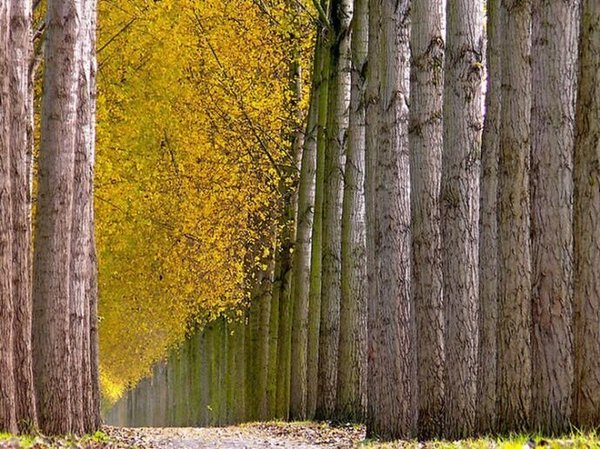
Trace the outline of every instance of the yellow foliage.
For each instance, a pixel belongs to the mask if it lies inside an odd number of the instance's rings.
[[[99,259],[101,362],[103,391],[110,400],[120,395],[124,387],[134,384],[148,372],[152,364],[166,355],[166,350],[181,341],[195,322],[202,322],[225,311],[242,307],[247,299],[246,274],[269,253],[268,244],[273,221],[277,219],[281,178],[293,161],[288,140],[298,119],[289,109],[293,99],[289,74],[293,55],[308,56],[312,42],[310,16],[305,10],[292,10],[288,1],[216,0],[100,1],[98,54],[99,78],[96,183],[97,240]]]

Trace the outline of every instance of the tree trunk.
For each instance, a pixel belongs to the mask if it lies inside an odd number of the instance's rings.
[[[519,431],[526,429],[529,423],[531,404],[531,334],[530,203],[529,176],[531,84],[530,73],[530,36],[531,6],[529,1],[513,0],[504,0],[502,4],[503,28],[504,33],[501,54],[502,74],[501,113],[498,182],[498,241],[499,249],[498,271],[497,376],[497,430],[501,432]]]
[[[32,33],[31,26],[32,14],[30,1],[11,2],[10,19],[10,82],[11,162],[12,189],[13,257],[12,284],[14,304],[14,353],[16,417],[19,430],[23,432],[31,431],[37,425],[33,381],[31,343],[32,321],[31,276],[31,167],[33,143],[30,138],[33,125],[30,97],[34,94],[30,92],[31,80],[30,65],[32,58]]]
[[[579,6],[579,2],[550,2],[534,0],[532,19],[532,98],[531,127],[532,149],[531,153],[532,253],[532,317],[533,321],[532,350],[533,381],[532,388],[532,428],[547,434],[558,434],[568,430],[571,413],[573,372],[572,305],[573,246],[572,221],[573,182],[572,178],[575,110],[575,92]]]
[[[43,432],[49,434],[65,434],[71,431],[71,394],[69,330],[69,301],[71,225],[73,193],[74,151],[76,129],[78,73],[79,65],[78,42],[80,0],[61,1],[49,0],[48,5],[45,53],[45,71],[42,104],[41,142],[39,168],[39,183],[34,260],[33,293],[33,330],[34,374],[40,427]]]
[[[368,47],[368,0],[355,0],[352,27],[351,93],[348,135],[348,144],[345,166],[341,246],[342,256],[339,352],[337,394],[335,417],[344,422],[362,422],[366,414],[367,326],[366,227],[364,187],[365,159],[365,107],[366,67]]]
[[[91,234],[93,225],[92,201],[93,147],[91,91],[91,61],[92,9],[96,6],[89,0],[82,0],[80,15],[81,21],[78,40],[80,56],[78,69],[77,116],[74,168],[72,225],[70,267],[70,335],[71,355],[70,364],[72,387],[71,402],[72,424],[72,432],[79,435],[84,434],[88,427],[92,430],[91,422],[85,422],[89,414],[87,410],[90,403],[89,399],[92,395],[90,345],[90,310],[89,305],[90,279],[93,275],[93,269],[89,246],[93,243]]]
[[[316,411],[318,378],[319,350],[322,280],[322,250],[323,228],[323,202],[325,167],[325,153],[327,144],[326,135],[329,95],[330,52],[328,51],[327,36],[323,36],[323,59],[318,86],[318,113],[316,171],[314,213],[311,240],[311,267],[309,297],[308,342],[307,359],[307,419],[314,418]],[[328,1],[322,1],[327,11]]]
[[[89,59],[90,69],[89,75],[90,107],[89,125],[90,131],[90,141],[88,167],[90,171],[88,178],[89,203],[87,208],[89,228],[88,236],[90,240],[87,246],[88,252],[89,275],[86,285],[88,290],[86,304],[88,310],[86,319],[89,320],[89,338],[88,342],[89,346],[89,375],[90,389],[87,395],[87,404],[84,404],[84,421],[87,433],[93,433],[101,427],[100,402],[99,353],[98,314],[98,265],[95,236],[94,179],[96,128],[96,109],[97,87],[96,81],[97,71],[96,45],[97,21],[97,0],[89,0],[90,25],[89,29],[90,51]]]
[[[6,0],[0,0],[0,309],[2,313],[0,317],[0,374],[0,427],[0,431],[17,432],[15,412],[15,385],[13,348],[14,303],[12,282],[13,276],[13,233],[11,191],[11,142],[11,101],[9,77],[11,65],[9,58],[9,26],[11,2]]]
[[[412,268],[412,296],[416,306],[419,395],[419,433],[422,438],[429,438],[439,434],[442,424],[444,352],[444,325],[442,283],[440,212],[440,188],[443,141],[443,99],[444,77],[443,68],[445,48],[443,30],[443,5],[441,0],[429,0],[413,3],[411,38],[412,63],[411,72],[411,104],[409,129],[410,153],[413,263]]]
[[[273,293],[275,261],[272,255],[267,271],[263,273],[258,299],[259,303],[258,311],[259,315],[258,332],[256,355],[257,383],[252,387],[258,390],[257,405],[257,418],[262,421],[266,420],[268,415],[268,397],[267,393],[268,383],[269,359],[269,345],[271,305],[271,301]]]
[[[498,154],[501,99],[501,72],[500,55],[502,32],[500,0],[487,0],[487,83],[485,105],[485,118],[482,138],[480,192],[480,212],[479,231],[480,235],[479,256],[479,336],[477,414],[477,431],[483,433],[490,433],[495,430],[496,414],[496,336],[498,308],[497,300],[498,282],[497,196],[498,182]]]
[[[318,387],[316,415],[318,419],[332,418],[336,401],[341,289],[341,229],[344,157],[347,145],[348,112],[350,96],[350,65],[351,61],[350,22],[352,18],[352,0],[333,0],[331,4],[331,46],[329,47],[331,66],[327,128],[327,148],[325,152],[325,168],[323,206],[321,313],[319,335]]]
[[[315,192],[318,104],[318,80],[322,64],[322,55],[323,51],[320,37],[315,45],[315,56],[310,104],[302,157],[298,197],[298,213],[296,239],[293,264],[293,270],[294,288],[292,292],[293,313],[290,382],[290,418],[297,420],[305,420],[307,416],[306,402],[307,398],[307,365],[309,303],[311,262],[311,235],[313,224]]]
[[[378,45],[369,47],[370,69],[378,71],[378,86],[372,89],[381,95],[369,101],[375,101],[379,118],[378,137],[372,149],[374,166],[367,165],[367,170],[375,169],[367,178],[372,182],[373,202],[366,210],[374,215],[367,219],[374,239],[374,280],[377,289],[369,299],[368,327],[369,331],[369,345],[367,434],[385,439],[410,439],[416,435],[417,407],[416,317],[410,290],[411,267],[410,196],[410,175],[408,145],[408,117],[409,23],[409,0],[377,0],[370,3],[371,24],[379,24],[380,28],[370,29],[369,39],[375,33],[379,33]]]
[[[594,0],[584,0],[581,30],[579,87],[577,99],[575,159],[574,171],[575,187],[575,303],[575,395],[574,424],[579,428],[594,429],[600,421],[600,272],[598,268],[600,264],[600,91],[597,87],[600,83],[600,3]]]
[[[447,22],[448,30],[445,79],[444,120],[444,145],[441,200],[444,291],[446,318],[446,358],[447,368],[444,382],[446,406],[445,429],[446,437],[457,438],[471,436],[475,429],[478,344],[478,252],[479,184],[482,118],[483,40],[483,11],[481,2],[472,0],[458,0],[447,5]]]

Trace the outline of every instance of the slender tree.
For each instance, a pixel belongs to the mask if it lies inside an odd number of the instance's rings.
[[[367,434],[385,439],[410,438],[416,435],[417,415],[417,376],[415,312],[410,290],[411,271],[410,266],[410,179],[408,145],[408,117],[409,23],[409,1],[375,0],[370,3],[370,24],[369,39],[378,32],[379,36],[374,47],[369,43],[369,70],[376,70],[378,75],[368,80],[378,85],[369,87],[370,93],[379,91],[379,96],[369,98],[376,108],[378,117],[374,124],[368,121],[368,126],[377,126],[378,138],[367,138],[367,151],[369,162],[367,166],[369,185],[367,197],[373,204],[367,206],[367,222],[372,236],[374,268],[373,276],[374,288],[370,290],[368,320],[369,344]]]
[[[327,120],[328,112],[330,60],[329,43],[330,35],[328,26],[324,26],[318,31],[322,33],[323,47],[323,60],[318,83],[318,96],[319,100],[317,126],[317,155],[314,214],[311,238],[311,275],[310,279],[307,364],[307,418],[313,418],[316,414],[319,355],[319,342],[321,307],[323,216],[323,201],[325,169],[325,153],[327,142]],[[324,11],[329,11],[329,0],[322,0],[321,4]]]
[[[502,14],[503,43],[501,51],[502,77],[500,138],[498,180],[498,274],[497,371],[497,429],[502,432],[519,431],[528,427],[531,407],[531,293],[529,173],[531,90],[530,49],[531,0],[502,0]]]
[[[579,84],[577,99],[574,177],[575,181],[575,224],[574,228],[575,244],[575,317],[574,321],[575,333],[575,369],[574,420],[576,425],[582,428],[594,429],[600,421],[600,273],[597,269],[600,265],[600,91],[598,87],[600,83],[600,3],[593,0],[583,0],[581,26]]]
[[[446,321],[446,362],[449,369],[445,370],[445,387],[446,415],[445,432],[447,437],[464,437],[472,434],[475,427],[478,341],[478,257],[479,179],[482,114],[481,102],[483,71],[482,59],[483,53],[483,11],[481,2],[473,0],[458,0],[447,5],[447,48],[445,68],[444,129],[444,148],[441,193],[443,266]]]
[[[16,415],[19,431],[28,431],[37,424],[34,396],[31,347],[32,317],[31,278],[31,195],[32,150],[33,144],[31,140],[33,122],[31,82],[32,38],[31,22],[32,18],[31,1],[11,2],[10,15],[9,67],[10,71],[9,80],[10,85],[11,161],[13,254],[12,286],[14,303],[14,352]]]
[[[478,389],[477,400],[477,431],[484,433],[494,432],[496,412],[496,360],[497,352],[496,345],[498,273],[497,204],[498,174],[498,155],[501,95],[501,72],[500,55],[502,31],[500,0],[487,0],[487,82],[484,125],[482,139],[480,188],[479,251],[479,302],[480,306],[479,321]]]
[[[323,60],[323,49],[321,43],[321,37],[319,34],[315,46],[315,52],[310,102],[301,162],[301,167],[298,196],[298,212],[296,238],[293,265],[293,307],[291,361],[290,406],[290,418],[302,420],[307,418],[306,402],[307,398],[307,365],[308,331],[311,260],[311,235],[313,224],[315,191],[318,107],[319,97],[318,81]]]
[[[350,26],[353,8],[352,0],[332,0],[330,10],[331,35],[329,100],[327,126],[327,148],[325,154],[325,164],[323,218],[321,311],[319,339],[318,390],[316,416],[322,420],[333,415],[336,401],[341,291],[341,234],[344,158],[347,146],[347,136],[350,94],[350,75],[351,53]]]
[[[9,77],[10,71],[9,50],[9,26],[11,2],[6,0],[0,0],[0,311],[0,370],[0,425],[0,431],[16,432],[17,428],[15,412],[15,385],[13,347],[14,304],[12,278],[13,266],[13,254],[12,249],[13,243],[11,187],[11,105]]]
[[[532,247],[532,315],[533,323],[532,346],[532,426],[543,433],[559,433],[568,430],[571,413],[573,373],[572,304],[573,245],[572,226],[573,182],[572,178],[575,110],[575,92],[579,9],[580,1],[562,2],[550,2],[534,0],[532,12],[532,84],[531,141],[531,198],[532,208],[531,225]]]
[[[83,412],[88,406],[88,400],[92,393],[91,377],[90,332],[89,284],[93,271],[92,261],[89,256],[92,240],[93,216],[91,212],[92,204],[93,145],[91,91],[91,64],[92,50],[91,46],[92,6],[90,0],[82,0],[80,15],[81,21],[78,40],[79,48],[78,86],[77,95],[77,129],[75,141],[74,177],[70,269],[70,284],[69,288],[71,365],[70,370],[72,385],[71,403],[72,423],[72,431],[77,434],[83,434],[90,423],[85,423],[87,414]]]
[[[351,92],[347,149],[344,176],[341,253],[342,258],[341,277],[340,330],[337,392],[335,418],[345,421],[361,422],[366,413],[367,329],[367,302],[366,249],[366,218],[364,188],[365,160],[365,105],[366,69],[368,46],[368,0],[355,0],[352,23],[351,49],[352,53],[351,70]]]
[[[419,432],[422,437],[429,437],[438,434],[441,427],[444,386],[444,318],[443,311],[440,212],[440,188],[443,141],[443,120],[444,56],[445,46],[443,32],[443,3],[439,0],[428,0],[413,3],[411,14],[411,101],[409,131],[410,155],[413,263],[412,268],[412,293],[416,311],[419,394]]]

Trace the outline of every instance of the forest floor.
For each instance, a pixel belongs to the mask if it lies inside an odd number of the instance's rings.
[[[483,439],[454,442],[440,441],[424,442],[405,442],[383,443],[365,440],[364,426],[349,426],[335,427],[322,423],[286,423],[274,422],[272,423],[254,423],[237,426],[214,428],[126,428],[106,427],[95,435],[81,439],[67,439],[47,438],[39,436],[16,439],[0,433],[0,449],[45,449],[49,448],[90,449],[123,449],[127,448],[144,449],[269,449],[277,448],[296,449],[428,449],[533,449],[537,446],[541,449],[557,449],[600,448],[600,439],[594,435],[573,435],[567,438],[554,440],[545,440],[538,438],[528,441],[528,436],[520,436],[502,440]]]

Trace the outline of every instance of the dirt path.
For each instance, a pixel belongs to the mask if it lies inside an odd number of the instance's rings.
[[[214,428],[152,428],[130,429],[108,428],[107,433],[127,445],[150,449],[174,449],[178,448],[187,449],[269,449],[273,448],[306,449],[335,449],[354,448],[364,437],[364,430],[359,427],[353,427],[333,428],[323,424],[303,423],[299,424],[269,423],[260,423],[234,427]]]

